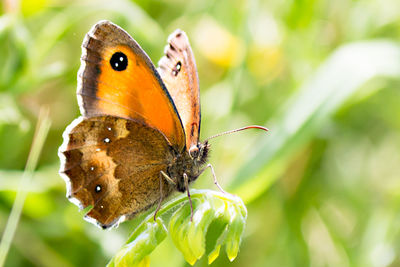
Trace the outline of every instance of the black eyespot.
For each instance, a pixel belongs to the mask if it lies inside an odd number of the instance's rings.
[[[174,69],[172,70],[172,74],[175,76],[177,76],[181,69],[182,64],[181,64],[180,60],[176,65]]]
[[[113,54],[110,60],[110,64],[113,69],[117,71],[122,71],[126,69],[128,65],[128,61],[127,57],[124,53],[120,52],[117,52]]]
[[[96,185],[95,190],[96,194],[97,193],[101,192],[102,189],[100,185]]]

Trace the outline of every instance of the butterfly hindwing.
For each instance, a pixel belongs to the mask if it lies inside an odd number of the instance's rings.
[[[163,187],[160,192],[160,171],[165,170],[172,159],[171,149],[163,135],[157,130],[131,120],[109,116],[101,116],[83,119],[79,118],[73,122],[64,135],[64,143],[60,151],[64,163],[60,170],[68,185],[67,196],[82,208],[93,206],[86,216],[91,220],[95,220],[99,225],[105,228],[114,224],[137,213],[152,206],[160,200],[162,191],[164,197],[172,191],[171,186],[163,178],[161,182]]]
[[[172,97],[177,108],[185,131],[186,139],[186,145],[187,149],[198,144],[200,127],[200,102],[199,81],[194,56],[189,43],[188,38],[184,32],[180,30],[177,30],[168,37],[168,44],[165,48],[165,56],[160,59],[158,70],[169,92]]]

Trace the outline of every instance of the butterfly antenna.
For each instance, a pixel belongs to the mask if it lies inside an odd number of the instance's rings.
[[[256,125],[250,125],[252,126],[248,126],[232,130],[220,133],[212,136],[205,140],[205,142],[208,142],[208,140],[221,136],[234,133],[237,132],[249,129],[258,129],[263,130],[267,132],[269,131],[269,129],[265,127]]]

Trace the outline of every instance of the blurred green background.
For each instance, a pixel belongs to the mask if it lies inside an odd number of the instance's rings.
[[[400,266],[400,0],[299,0],[279,1],[209,0],[197,1],[175,0],[127,1],[3,0],[1,4],[0,29],[0,229],[3,233],[24,170],[40,108],[49,106],[52,125],[36,170],[30,184],[22,215],[6,261],[6,266],[103,266],[124,243],[136,223],[131,221],[109,231],[100,230],[82,219],[83,213],[65,198],[65,184],[58,174],[59,162],[57,150],[62,141],[62,131],[79,113],[76,98],[76,74],[80,64],[81,43],[86,32],[100,19],[109,19],[126,29],[141,45],[156,64],[161,57],[168,34],[179,27],[188,34],[196,58],[200,80],[202,108],[202,139],[223,131],[251,124],[265,125],[271,130],[269,134],[252,130],[212,140],[211,161],[220,182],[227,191],[238,194],[248,206],[248,222],[238,258],[231,264],[223,254],[211,265],[225,266]],[[151,255],[151,266],[189,266],[168,237]],[[206,172],[192,187],[215,189],[210,173]],[[203,258],[195,266],[205,266],[208,262]]]

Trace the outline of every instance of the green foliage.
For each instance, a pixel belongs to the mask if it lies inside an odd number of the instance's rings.
[[[186,260],[198,266],[279,266],[400,266],[400,226],[398,218],[398,204],[400,200],[400,95],[399,91],[400,77],[400,1],[394,0],[378,1],[374,0],[230,1],[152,1],[137,0],[93,1],[22,0],[18,1],[4,1],[0,13],[0,231],[3,235],[20,186],[41,107],[49,107],[52,124],[41,155],[27,190],[27,197],[5,262],[5,266],[103,266],[110,262],[110,266],[138,260],[144,266],[187,266]],[[62,132],[78,113],[76,98],[76,77],[84,34],[100,19],[109,19],[125,28],[141,45],[155,62],[160,58],[169,33],[179,27],[187,32],[196,58],[201,87],[202,113],[202,138],[224,131],[250,124],[263,124],[271,130],[269,134],[247,132],[212,140],[211,160],[222,187],[242,198],[248,210],[246,226],[243,231],[245,216],[238,198],[227,201],[214,192],[192,190],[196,215],[191,223],[189,219],[189,207],[186,196],[180,194],[163,205],[156,222],[146,213],[109,231],[102,231],[85,222],[76,207],[65,199],[65,184],[58,174],[59,164],[57,154]],[[203,174],[193,188],[214,188],[209,174]],[[228,257],[217,257],[224,246]],[[133,230],[131,238],[124,244]]]
[[[169,233],[176,247],[180,250],[187,262],[192,265],[204,255],[207,247],[208,261],[210,265],[219,255],[221,246],[225,245],[227,256],[231,262],[235,259],[239,251],[239,247],[246,222],[247,215],[247,211],[241,199],[233,195],[207,190],[191,190],[191,198],[193,202],[193,217],[191,217],[191,212],[187,197],[181,196],[172,200],[165,204],[163,208],[159,210],[158,215],[155,222],[153,214],[148,215],[143,221],[135,230],[127,242],[113,258],[108,266],[147,266],[149,260],[148,256],[165,238]],[[159,217],[166,217],[168,223],[166,223]],[[171,210],[175,210],[171,216]]]
[[[400,45],[384,40],[379,41],[363,42],[345,45],[333,53],[318,69],[312,78],[307,81],[283,108],[278,116],[279,123],[276,127],[272,126],[273,131],[270,137],[264,140],[256,150],[254,158],[247,162],[237,173],[231,183],[232,188],[245,191],[236,193],[246,196],[246,202],[257,197],[270,187],[274,179],[278,178],[287,168],[288,158],[292,156],[295,150],[302,146],[323,127],[342,105],[351,101],[357,90],[363,89],[361,86],[374,78],[383,77],[394,79],[400,77]],[[258,174],[256,180],[254,174]],[[314,99],[318,101],[310,101]]]

